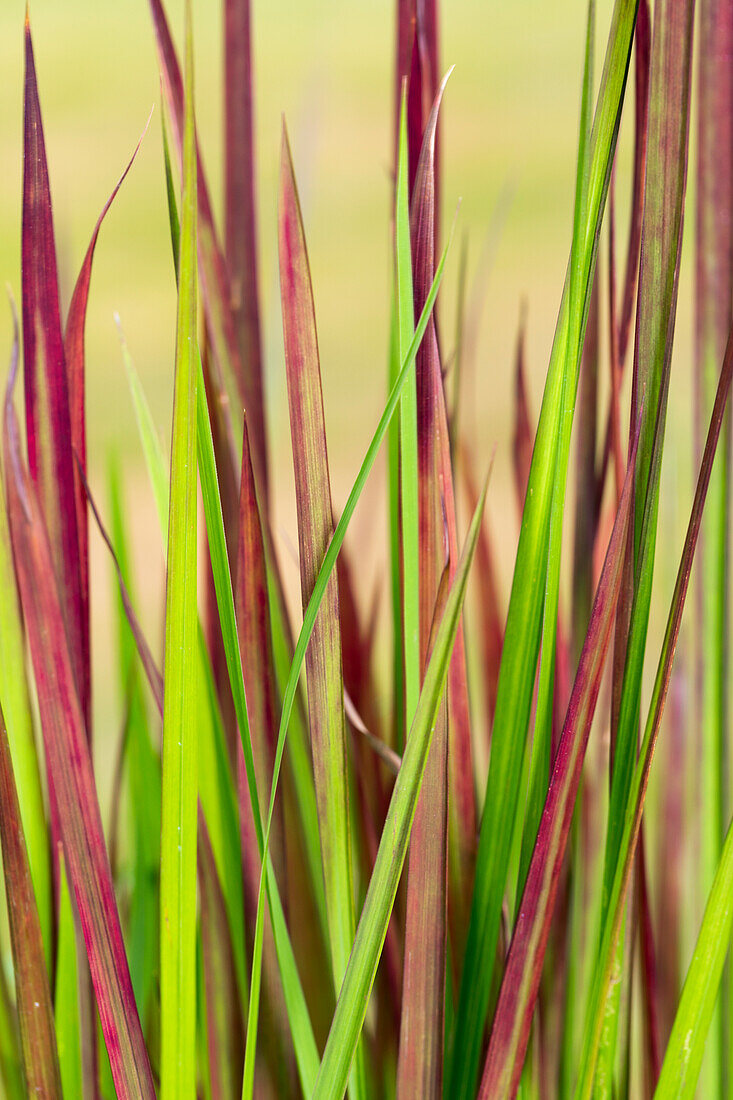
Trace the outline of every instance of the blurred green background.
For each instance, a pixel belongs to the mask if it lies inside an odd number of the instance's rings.
[[[286,573],[297,579],[286,545],[296,543],[276,264],[276,190],[282,112],[287,118],[301,195],[314,283],[335,509],[343,503],[384,402],[389,318],[391,165],[395,10],[391,0],[321,0],[307,4],[292,0],[253,4],[261,289],[268,408],[277,515]],[[482,467],[496,454],[488,511],[496,536],[504,594],[508,593],[518,525],[511,479],[514,350],[521,301],[528,303],[527,360],[533,413],[538,408],[570,244],[586,0],[521,0],[511,3],[454,0],[441,6],[441,64],[456,64],[444,101],[442,139],[444,226],[460,197],[458,237],[468,239],[469,289],[478,273],[484,297],[473,369],[465,394],[465,420]],[[96,254],[87,322],[88,435],[91,483],[106,512],[105,469],[111,450],[122,459],[128,503],[133,514],[139,600],[143,620],[155,639],[160,636],[163,561],[112,316],[117,310],[164,440],[170,435],[175,306],[160,135],[160,87],[153,35],[146,0],[101,3],[90,0],[32,0],[31,18],[50,172],[64,310],[96,218],[141,133],[152,104],[156,110],[138,159],[104,224]],[[0,3],[0,164],[0,275],[20,297],[19,243],[22,152],[23,0]],[[674,535],[672,559],[661,574],[666,604],[686,510],[691,462],[691,292],[689,274],[693,219],[688,216],[668,437],[678,443],[667,447],[661,520]],[[198,129],[212,193],[221,207],[221,14],[219,0],[194,0]],[[94,530],[92,540],[95,711],[98,727],[116,728],[118,706],[112,690],[110,566]],[[376,575],[385,578],[383,529],[384,487],[378,471],[354,520],[353,539],[369,545]],[[622,127],[617,176],[619,258],[624,259],[631,161],[629,120]],[[459,247],[455,247],[440,304],[444,351],[452,351]],[[597,4],[597,77],[600,70],[612,3]],[[0,362],[10,353],[9,310],[0,306]],[[176,38],[180,39],[183,4],[177,0],[166,5]]]

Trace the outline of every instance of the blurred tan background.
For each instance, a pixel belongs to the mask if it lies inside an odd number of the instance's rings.
[[[385,0],[321,0],[307,4],[292,0],[253,2],[261,287],[268,407],[279,526],[284,546],[296,542],[276,266],[276,192],[281,112],[287,117],[301,194],[314,283],[335,508],[343,504],[384,402],[389,309],[394,4]],[[487,274],[472,388],[464,406],[482,466],[497,448],[488,512],[496,533],[506,599],[518,527],[510,474],[514,349],[521,300],[528,305],[527,360],[533,413],[538,411],[570,242],[586,4],[583,0],[518,0],[512,3],[453,0],[442,7],[441,64],[456,64],[443,105],[442,130],[444,226],[461,197],[458,238],[468,235],[470,288],[478,267]],[[96,254],[87,322],[88,437],[92,485],[107,515],[105,468],[112,449],[123,461],[128,505],[135,514],[137,585],[143,618],[154,637],[160,628],[162,560],[112,313],[117,310],[164,440],[170,433],[175,306],[160,135],[159,78],[146,1],[32,0],[31,17],[50,171],[64,309],[96,218],[141,132],[152,104],[157,106],[140,154],[103,227]],[[19,247],[22,156],[23,0],[0,3],[0,276],[20,295]],[[678,486],[689,485],[691,422],[689,394],[691,293],[688,273],[693,221],[689,213],[669,433],[679,443],[667,447],[662,521],[673,534],[674,557],[690,497],[686,488],[678,508]],[[198,128],[213,196],[221,196],[221,16],[219,0],[194,0]],[[96,532],[92,533],[95,714],[102,727],[117,721],[110,629],[109,567]],[[376,561],[385,552],[374,510],[384,511],[383,483],[376,476],[366,506],[356,515],[354,536],[369,543]],[[622,129],[617,179],[619,256],[625,257],[630,161],[629,126]],[[452,350],[459,247],[455,247],[440,304],[445,351]],[[597,4],[597,77],[610,19],[611,0]],[[0,381],[10,349],[10,312],[0,304]],[[176,38],[180,40],[183,4],[169,0],[166,6]],[[660,574],[667,603],[674,564]],[[480,261],[489,234],[491,265]]]

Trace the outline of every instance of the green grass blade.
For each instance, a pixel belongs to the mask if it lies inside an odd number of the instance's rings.
[[[39,1095],[52,1100],[61,1100],[62,1092],[51,995],[40,924],[34,893],[10,751],[3,713],[0,707],[0,833],[15,978],[17,1008],[26,1084],[29,1095]]]
[[[0,1080],[5,1090],[6,1100],[26,1100],[26,1090],[22,1064],[17,1016],[10,994],[4,971],[0,971]]]
[[[161,834],[160,908],[161,912],[161,1093],[163,1100],[194,1100],[196,1087],[196,867],[197,791],[197,602],[196,591],[197,563],[196,399],[198,378],[196,347],[197,294],[196,239],[196,155],[193,104],[193,50],[189,4],[186,9],[186,90],[181,242],[176,349],[176,367],[171,465],[166,605]]]
[[[634,448],[586,635],[539,826],[503,978],[480,1090],[481,1099],[514,1094],[520,1081],[539,988],[563,859],[570,831],[574,808],[613,624],[614,612],[621,585],[625,546],[633,498]]]
[[[169,494],[166,471],[166,461],[159,436],[137,372],[121,327],[119,316],[115,316],[123,359],[148,475],[152,489],[157,514],[164,542],[164,553],[167,553]]]
[[[470,568],[481,522],[486,493],[485,485],[472,520],[461,560],[442,616],[424,678],[416,715],[406,743],[399,774],[396,781],[349,963],[322,1060],[312,1100],[338,1100],[342,1097],[363,1023],[409,841],[411,829],[431,741],[436,712],[444,692],[448,667],[461,613]]]
[[[602,913],[606,907],[617,862],[618,849],[627,810],[631,781],[636,761],[642,678],[654,571],[661,463],[664,443],[681,252],[687,167],[693,4],[690,0],[666,0],[655,7],[650,82],[648,153],[644,197],[644,215],[639,280],[632,417],[645,395],[645,410],[637,464],[633,559],[629,559],[632,597],[631,608],[621,606],[620,625],[628,621],[628,634],[618,631],[626,646],[612,765],[611,789],[604,866]],[[598,1070],[605,1096],[610,1096],[622,981],[613,982]],[[617,963],[619,975],[623,968],[623,941],[619,940]]]
[[[82,1046],[76,933],[65,862],[59,860],[59,880],[58,923],[54,999],[56,1030],[63,1095],[83,1095]]]
[[[579,230],[582,247],[574,246],[572,256],[580,255],[580,326],[571,314],[570,275],[566,280],[549,367],[534,450],[515,567],[498,687],[490,764],[479,843],[474,894],[456,1018],[448,1084],[450,1097],[464,1100],[473,1094],[478,1073],[483,1025],[488,1009],[504,893],[520,801],[521,780],[539,646],[547,569],[548,540],[564,394],[573,395],[577,381],[577,360],[584,332],[602,212],[604,208],[624,92],[636,10],[636,0],[619,0],[615,6],[588,152],[589,165],[584,217]],[[572,330],[579,331],[574,353],[571,338]],[[575,376],[565,379],[571,367]]]
[[[255,773],[242,673],[242,661],[238,638],[233,592],[216,470],[213,441],[200,364],[197,398],[198,431],[197,436],[199,472],[209,548],[228,671],[244,755],[247,781],[254,817],[258,850],[263,851],[263,832],[255,779]],[[305,1094],[310,1095],[318,1067],[318,1053],[272,867],[268,859],[267,888],[275,943],[301,1083]],[[150,410],[129,354],[123,344],[123,352],[149,476],[158,508],[163,538],[166,534],[165,521],[168,510],[168,491],[165,479],[165,464]],[[202,631],[199,631],[199,675],[203,683],[210,683],[210,674]],[[207,706],[199,711],[204,731],[214,721]],[[230,868],[239,863],[239,843],[225,865]],[[175,202],[171,210],[171,225],[174,229],[178,222]],[[217,750],[217,758],[224,756],[223,742]],[[275,631],[273,641],[282,640],[282,632]],[[232,879],[231,869],[225,877],[228,887]],[[209,734],[203,731],[201,741],[205,741]],[[236,931],[232,928],[233,940],[236,946]]]
[[[398,704],[404,711],[405,728],[410,729],[414,717],[420,690],[420,649],[419,620],[420,599],[419,590],[417,428],[417,402],[415,373],[413,369],[405,385],[400,401],[399,416],[399,454],[402,552],[403,617],[404,704],[401,699]],[[408,189],[408,165],[406,96],[403,90],[400,115],[395,214],[396,327],[398,362],[403,360],[413,333],[414,325],[412,262]]]
[[[733,307],[733,169],[733,8],[716,0],[701,0],[699,7],[696,279],[695,294],[695,379],[696,451],[700,448],[708,412],[714,398],[718,365],[723,354]],[[731,438],[729,409],[713,471],[701,536],[697,608],[699,623],[696,637],[698,678],[696,685],[700,732],[701,833],[698,898],[706,898],[718,866],[730,804],[728,655],[730,636],[728,607],[720,594],[729,592]],[[730,1049],[733,1021],[733,989],[728,979],[725,988],[725,1011],[716,1010],[702,1073],[703,1091],[718,1091],[728,1079],[727,1097],[733,1096],[733,1054]]]
[[[523,832],[517,900],[521,897],[547,791],[550,773],[557,631],[563,526],[569,457],[579,374],[581,331],[586,313],[584,295],[584,231],[589,171],[588,150],[589,146],[593,81],[593,59],[595,20],[595,2],[589,0],[587,21],[578,154],[572,248],[570,263],[570,322],[567,347],[568,360],[564,384],[556,476],[551,506],[548,547],[547,573],[543,611],[540,664],[526,812]]]
[[[321,601],[358,501],[396,409],[435,303],[452,237],[452,233],[437,266],[435,277],[416,327],[414,335],[351,491],[335,529],[303,616],[303,621],[295,649],[288,679],[284,692],[264,845],[265,853],[268,849],[277,786],[291,714],[308,644]],[[261,876],[250,993],[250,1017],[256,1008],[259,991],[262,945],[264,886],[267,876]],[[245,1077],[243,1095],[249,1095],[245,1088],[251,1089],[254,1053],[249,1063],[245,1056]],[[254,785],[254,774],[252,773],[251,790]]]
[[[673,1025],[655,1094],[655,1100],[675,1100],[695,1096],[707,1038],[713,1017],[726,956],[730,945],[733,920],[733,824],[729,829],[707,902],[703,919]]]
[[[584,1037],[575,1095],[576,1100],[588,1100],[593,1091],[598,1053],[606,1011],[606,1005],[633,859],[641,821],[651,764],[661,723],[703,510],[718,439],[733,375],[733,330],[730,331],[720,377],[672,601],[643,737],[634,771],[617,861],[602,931],[585,1017]]]
[[[324,943],[328,940],[326,911],[317,821],[317,810],[310,755],[304,719],[299,705],[293,715],[293,727],[291,731],[290,760],[314,902],[319,919]],[[275,668],[279,688],[284,688],[290,665],[292,646],[281,582],[271,545],[268,557],[268,590]],[[176,277],[178,269],[178,245],[180,229],[166,130],[163,126],[163,142],[170,231]],[[144,409],[139,409],[138,420],[142,417],[145,423],[145,436],[151,441],[146,448],[146,455],[155,438],[152,422]],[[263,527],[263,538],[268,539],[269,531],[266,523]],[[140,391],[137,387],[136,412],[140,401]],[[256,477],[253,454],[253,473]]]
[[[206,689],[199,692],[197,707],[199,764],[199,794],[225,899],[241,1002],[245,1005],[247,998],[245,975],[244,920],[237,800],[231,769],[229,764],[219,705],[213,685],[212,672],[203,632],[199,625],[197,662],[199,682]],[[166,518],[169,508],[169,495],[165,472],[165,460],[141,384],[125,342],[121,336],[124,359],[150,481],[152,486],[164,544],[167,540]],[[199,380],[197,406],[206,405],[203,380],[199,367]],[[149,677],[156,703],[159,695],[153,679]],[[197,415],[201,417],[201,408],[197,407]]]
[[[160,850],[161,764],[150,737],[136,655],[136,645],[125,611],[122,598],[117,596],[117,631],[120,668],[120,688],[128,697],[128,740],[126,749],[129,806],[135,811],[130,813],[134,867],[134,882],[130,906],[128,941],[131,977],[144,1033],[149,1033],[159,945],[158,918],[159,912],[158,873]],[[108,476],[112,539],[116,547],[120,571],[129,592],[132,581],[130,569],[124,506],[118,464],[111,462]]]

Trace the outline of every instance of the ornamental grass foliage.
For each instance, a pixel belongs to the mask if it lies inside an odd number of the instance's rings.
[[[458,413],[470,357],[471,299],[441,178],[441,100],[451,90],[439,51],[437,0],[396,0],[394,143],[384,407],[349,495],[333,501],[314,296],[294,150],[283,122],[278,187],[277,252],[302,614],[293,616],[286,592],[267,429],[255,183],[250,0],[223,0],[224,217],[216,218],[194,122],[193,20],[186,2],[178,53],[162,0],[148,0],[161,80],[160,110],[141,141],[160,143],[177,299],[170,441],[163,447],[121,328],[119,347],[157,516],[166,569],[163,650],[149,642],[139,620],[132,552],[137,527],[123,495],[124,471],[112,464],[104,499],[95,500],[87,478],[85,323],[97,236],[136,154],[98,217],[65,317],[60,305],[51,191],[30,22],[26,15],[20,303],[4,386],[0,494],[0,833],[8,918],[0,929],[0,1067],[5,1097],[186,1100],[264,1097],[526,1099],[733,1096],[733,984],[726,960],[733,922],[728,617],[730,418],[727,402],[733,365],[733,6],[726,0],[615,1],[608,24],[588,2],[568,261],[537,419],[528,400],[523,329],[515,363],[490,366],[517,373],[512,452],[520,530],[507,602],[494,566],[499,538],[483,511],[491,486]],[[662,473],[683,235],[694,245],[694,437],[668,443],[696,477],[685,541],[675,548],[664,527]],[[379,615],[365,612],[363,548],[345,538],[367,479],[380,479],[386,533]],[[117,672],[121,723],[111,795],[101,803],[93,763],[92,678]],[[119,596],[106,668],[91,670],[89,539],[102,537]],[[624,116],[634,150],[627,224],[615,212],[615,152]],[[698,559],[688,617],[694,644],[674,658],[696,552]],[[677,571],[674,587],[660,569],[652,592],[657,541]],[[457,302],[440,290],[446,264],[460,266]],[[649,625],[653,605],[668,615],[660,650]],[[689,706],[676,702],[675,685],[687,683]],[[645,805],[653,767],[660,792]]]

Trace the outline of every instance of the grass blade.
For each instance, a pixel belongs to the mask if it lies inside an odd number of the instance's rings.
[[[588,8],[581,108],[579,145],[576,173],[575,209],[569,279],[570,321],[568,334],[566,378],[563,383],[556,462],[557,467],[550,509],[545,588],[536,701],[527,798],[519,870],[519,893],[523,890],[532,845],[536,836],[548,786],[552,759],[553,704],[557,685],[559,594],[563,525],[572,429],[577,398],[581,352],[584,342],[583,328],[591,311],[593,292],[587,286],[583,269],[583,227],[590,170],[588,150],[590,136],[595,26],[595,2],[589,0]]]
[[[408,872],[402,1009],[397,1084],[398,1095],[438,1096],[441,1091],[443,1072],[448,853],[448,713],[446,700],[439,706],[412,829]],[[445,556],[455,565],[455,519],[447,421],[441,368],[434,322],[432,317],[415,362],[416,383],[413,440],[404,430],[402,451],[407,725],[410,729],[417,707],[421,674],[427,664],[431,627]],[[439,89],[425,131],[414,184],[410,223],[415,300],[405,318],[403,302],[399,300],[400,357],[406,351],[415,313],[420,310],[433,277],[435,196],[435,140],[439,109],[447,76]],[[400,144],[400,183],[396,210],[398,280],[410,289],[412,280],[399,280],[399,272],[411,254],[405,243],[407,149],[404,138]],[[454,798],[459,838],[456,848],[455,877],[460,881],[466,863],[461,824],[471,814],[468,832],[472,846],[475,824],[472,780],[468,798]],[[454,769],[461,775],[466,734],[469,739],[469,776],[470,772],[470,730],[456,722]],[[409,508],[405,474],[409,469],[417,499]],[[417,555],[408,556],[408,516]],[[408,663],[408,647],[414,648],[414,627],[418,627],[418,648]],[[410,386],[410,402],[403,396],[401,412],[404,418],[413,400]],[[411,587],[418,604],[410,609],[407,596]],[[465,890],[456,892],[462,908]]]
[[[259,852],[265,849],[257,792],[232,585],[214,452],[214,446],[202,375],[200,370],[197,397],[198,430],[197,435],[199,471],[211,562],[230,684],[245,762],[246,775]],[[257,919],[261,919],[261,907],[265,882],[288,1015],[302,1088],[306,1095],[311,1093],[318,1066],[318,1054],[271,863],[269,858],[267,876],[261,877]],[[164,460],[150,410],[124,341],[123,352],[151,484],[153,488],[163,537],[165,542],[168,499]],[[200,677],[209,684],[210,678],[203,634],[199,631]],[[179,223],[174,203],[169,212],[172,232]],[[244,937],[237,938],[234,926],[232,932],[235,953]],[[207,706],[202,713],[205,721],[210,723],[209,710]],[[227,885],[234,880],[231,871],[224,877]],[[297,688],[296,677],[290,702],[292,706]],[[200,739],[205,746],[209,733]],[[253,999],[250,995],[250,1015],[253,1010]],[[224,758],[224,752],[219,750],[217,759]]]
[[[589,169],[580,246],[574,245],[573,258],[579,253],[582,318],[574,355],[570,342],[571,325],[569,283],[566,279],[537,432],[512,587],[498,688],[491,757],[481,828],[470,923],[455,1024],[448,1092],[460,1100],[472,1095],[478,1073],[482,1030],[476,1020],[485,1020],[488,1009],[504,893],[519,802],[521,777],[539,647],[546,574],[550,516],[555,479],[558,436],[565,384],[570,402],[577,378],[577,356],[580,352],[602,213],[604,207],[624,91],[636,9],[636,0],[620,1],[615,6],[588,153]],[[574,376],[566,381],[565,374],[572,366]]]
[[[526,322],[526,308],[523,307],[520,316],[516,347],[515,368],[515,416],[513,436],[513,470],[520,521],[523,513],[531,465],[534,440],[527,388],[525,362]]]
[[[30,27],[26,18],[25,35],[24,172],[23,182],[22,303],[25,400],[29,466],[32,479],[38,487],[49,535],[70,646],[75,678],[87,729],[89,721],[88,663],[84,661],[83,595],[80,562],[86,558],[79,539],[74,478],[73,443],[68,381],[58,301],[58,284],[49,181]]]
[[[99,232],[104,219],[134,162],[143,139],[143,133],[127,165],[98,217],[71,299],[64,334],[64,352],[66,369],[71,430],[71,442],[76,461],[74,465],[74,485],[79,552],[81,652],[83,680],[81,690],[84,711],[89,721],[90,695],[90,682],[89,561],[87,499],[82,480],[86,473],[85,376],[85,325],[93,259]]]
[[[390,424],[426,329],[442,278],[445,262],[453,233],[436,268],[436,274],[410,344],[351,491],[335,529],[319,571],[302,623],[284,691],[267,822],[263,850],[267,853],[278,780],[293,706],[309,640],[321,601],[358,501]],[[271,875],[261,875],[250,999],[250,1021],[257,1004],[262,950],[264,885]],[[253,800],[254,772],[250,780],[248,763],[248,779]],[[245,1057],[245,1086],[247,1083],[247,1057]],[[312,1092],[312,1085],[305,1091]]]
[[[646,174],[632,401],[632,418],[644,397],[646,406],[637,462],[634,534],[626,564],[630,598],[620,604],[616,662],[624,667],[614,739],[612,730],[612,774],[604,868],[602,909],[604,914],[615,870],[636,758],[642,676],[650,607],[659,497],[659,481],[665,431],[682,237],[687,162],[693,3],[689,0],[666,0],[655,8],[649,107],[649,151]],[[621,982],[613,985],[614,1005],[609,1005],[599,1073],[610,1090]],[[618,963],[620,968],[623,950],[620,945]]]
[[[271,784],[277,732],[277,697],[270,614],[267,598],[267,571],[263,536],[251,458],[247,420],[245,415],[241,471],[235,591],[235,607],[244,682],[261,813],[266,810],[265,793]],[[264,963],[266,1003],[262,1013],[269,1025],[265,1030],[265,1049],[272,1074],[280,1089],[287,1091],[289,1064],[292,1058],[283,993],[272,936],[271,922],[267,923],[264,948]],[[249,951],[256,922],[257,900],[261,868],[255,824],[250,804],[243,749],[238,743],[238,764],[241,841]],[[272,861],[280,881],[286,882],[285,833],[282,800],[277,803],[272,842]]]
[[[4,1088],[7,1100],[26,1100],[26,1088],[21,1055],[17,1016],[4,973],[0,972],[0,1080]]]
[[[231,305],[232,298],[227,267],[216,233],[211,202],[200,154],[197,150],[198,234],[199,272],[203,305],[217,371],[216,377],[217,395],[227,422],[230,414],[225,387],[231,380],[236,386],[240,402],[247,410],[257,408],[257,402],[250,388],[250,379],[240,357]],[[174,144],[182,156],[184,134],[184,88],[179,64],[161,0],[149,0],[166,99],[170,114]],[[256,479],[259,490],[267,481],[265,439],[258,436],[253,455]],[[227,424],[227,436],[232,438],[231,425]]]
[[[695,1096],[705,1048],[705,1043],[712,1022],[725,960],[729,948],[733,923],[733,826],[729,828],[719,863],[708,898],[703,919],[675,1018],[655,1094],[657,1100]]]
[[[612,629],[614,612],[621,584],[625,545],[633,494],[633,482],[636,454],[634,446],[627,472],[624,489],[596,594],[535,844],[533,850],[501,988],[479,1095],[484,1100],[496,1096],[514,1096],[519,1084],[541,977],[561,868],[565,852],[586,749]]]
[[[26,1087],[29,1095],[39,1095],[54,1100],[61,1100],[62,1092],[52,1003],[40,924],[33,888],[8,740],[3,713],[0,707],[0,834],[15,979],[17,1008]]]
[[[149,1036],[159,954],[159,903],[158,874],[160,853],[161,763],[152,743],[146,717],[140,676],[134,661],[137,645],[119,590],[117,605],[117,625],[120,668],[120,688],[127,694],[128,702],[126,758],[128,767],[128,799],[135,812],[130,814],[135,873],[130,908],[128,940],[131,978],[145,1036]],[[117,548],[119,571],[129,593],[132,582],[129,565],[125,517],[119,471],[116,463],[111,463],[109,475],[109,493],[112,537]]]
[[[47,963],[51,965],[53,906],[49,844],[39,767],[25,667],[25,647],[13,563],[3,476],[0,475],[0,594],[0,705],[4,713],[22,822]],[[18,357],[18,330],[17,317],[13,308],[14,338],[10,374],[16,373]]]
[[[125,1098],[154,1098],[152,1076],[133,995],[93,777],[88,743],[68,647],[61,604],[57,593],[50,544],[34,487],[21,462],[18,425],[9,390],[5,410],[5,467],[14,556],[34,669],[48,770],[55,792],[61,840],[82,924],[91,973],[118,1096]]]
[[[700,449],[708,413],[714,398],[718,371],[732,317],[733,285],[733,11],[729,4],[701,0],[699,28],[696,266],[695,287],[695,422],[696,454]],[[698,897],[707,898],[721,857],[725,824],[729,811],[728,741],[730,731],[728,697],[729,617],[725,595],[729,592],[729,499],[731,452],[730,408],[712,473],[708,505],[701,532],[697,601],[697,708],[699,716],[700,774],[702,812]],[[701,1081],[705,1092],[717,1092],[732,1069],[729,1040],[733,1020],[725,1020],[721,1005],[715,1012]]]
[[[266,453],[266,439],[259,303],[256,215],[253,92],[250,0],[226,0],[224,7],[224,102],[225,124],[224,207],[226,258],[229,272],[232,317],[237,336],[241,363],[247,378],[247,391],[251,398],[246,408],[253,449],[261,456]],[[265,464],[261,489],[265,509],[268,499],[267,468]]]
[[[663,713],[700,525],[718,439],[733,375],[733,329],[729,335],[681,559],[643,737],[634,771],[618,856],[603,924],[599,953],[592,978],[592,985],[587,1007],[583,1046],[575,1095],[576,1100],[586,1100],[592,1094],[597,1056],[604,1020],[606,1002],[624,906],[643,809],[650,769]]]
[[[297,505],[302,601],[306,609],[318,571],[333,531],[332,511],[315,317],[310,274],[302,221],[287,134],[283,127],[279,204],[279,252],[283,327]],[[355,924],[341,646],[337,577],[333,574],[327,586],[306,654],[309,714],[334,985],[339,991],[354,937]],[[350,1092],[355,1098],[364,1094],[363,1068],[358,1061]]]
[[[433,649],[426,669],[418,707],[393,792],[387,817],[349,963],[324,1052],[313,1100],[338,1100],[343,1094],[364,1018],[406,853],[425,766],[431,743],[435,715],[444,690],[450,656],[456,634],[486,496],[484,486],[437,632]]]
[[[196,156],[193,105],[193,51],[189,4],[186,9],[186,71],[184,155],[180,259],[167,567],[162,782],[160,895],[161,916],[161,1096],[174,1100],[195,1097],[196,989],[196,947],[197,712],[197,556],[196,411],[198,372],[196,345]]]
[[[244,1029],[240,1009],[235,965],[230,942],[225,903],[218,880],[214,857],[203,816],[199,822],[199,855],[198,864],[201,904],[201,947],[204,978],[205,1008],[211,1100],[226,1100],[235,1096],[242,1069]]]

